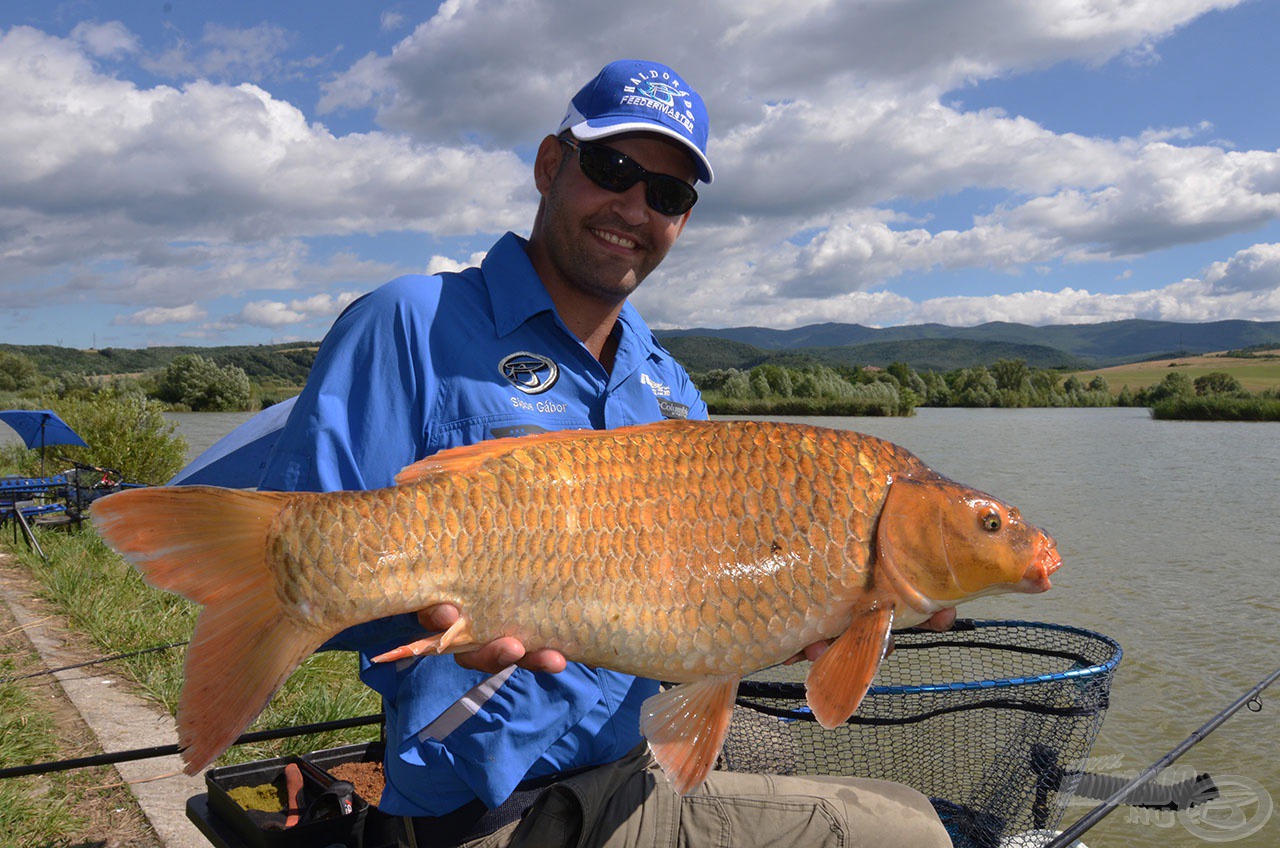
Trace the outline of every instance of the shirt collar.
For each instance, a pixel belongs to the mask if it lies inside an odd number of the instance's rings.
[[[554,311],[554,304],[533,267],[525,250],[526,241],[513,233],[508,232],[491,248],[481,264],[484,283],[488,292],[497,335],[501,337],[509,334],[535,315],[548,311]]]

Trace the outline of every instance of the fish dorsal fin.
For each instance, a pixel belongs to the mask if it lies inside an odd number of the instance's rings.
[[[679,685],[646,699],[641,710],[641,729],[655,758],[678,793],[685,796],[700,786],[713,766],[724,744],[740,679],[739,675],[724,675]]]
[[[517,451],[566,441],[614,438],[636,432],[658,432],[686,427],[692,424],[703,424],[707,422],[691,422],[680,420],[670,420],[651,424],[637,425],[608,430],[573,429],[553,431],[524,436],[492,439],[469,445],[443,450],[405,467],[395,476],[395,484],[402,485],[417,483],[441,474],[470,474],[487,460],[506,456]]]
[[[833,729],[845,723],[855,712],[871,683],[889,644],[893,617],[893,605],[880,599],[856,611],[849,627],[812,665],[806,681],[807,702],[818,723],[827,729]]]

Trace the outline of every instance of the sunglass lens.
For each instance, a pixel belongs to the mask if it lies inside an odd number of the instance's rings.
[[[626,191],[640,179],[639,167],[627,157],[606,147],[582,145],[580,152],[580,162],[584,173],[601,187],[611,191],[620,192]]]
[[[585,175],[602,188],[615,192],[625,192],[643,178],[646,183],[646,201],[651,208],[664,215],[675,216],[684,214],[696,203],[697,195],[693,187],[684,181],[669,175],[648,173],[637,163],[625,154],[600,145],[581,144],[578,149],[580,165]]]
[[[695,190],[688,184],[676,178],[664,175],[650,177],[647,183],[646,200],[651,207],[662,214],[670,216],[682,215],[693,206],[697,198]]]

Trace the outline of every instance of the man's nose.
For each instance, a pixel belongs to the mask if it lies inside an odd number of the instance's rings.
[[[626,223],[633,226],[638,226],[648,222],[650,213],[646,198],[646,184],[642,181],[638,181],[635,185],[616,195],[614,202],[614,208]]]

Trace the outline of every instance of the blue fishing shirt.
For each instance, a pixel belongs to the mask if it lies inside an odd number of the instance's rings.
[[[612,372],[606,370],[562,322],[526,254],[523,240],[509,232],[492,247],[479,268],[433,276],[403,276],[353,302],[339,317],[322,344],[308,380],[268,460],[260,488],[287,491],[329,491],[386,487],[403,467],[435,452],[488,439],[570,428],[604,429],[682,417],[706,419],[708,410],[683,368],[660,346],[633,306],[625,304],[614,329],[618,345]],[[442,815],[476,798],[495,808],[525,779],[616,760],[639,742],[639,705],[657,690],[657,682],[573,663],[561,674],[542,674],[514,668],[493,676],[461,668],[451,656],[432,656],[373,666],[368,657],[426,635],[413,614],[406,614],[350,628],[324,647],[360,651],[361,679],[383,696],[387,725],[386,788],[379,807],[394,815]]]

